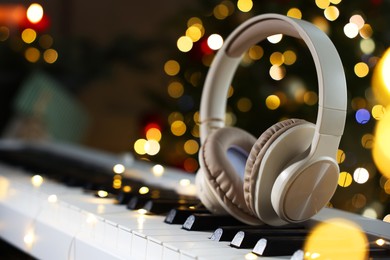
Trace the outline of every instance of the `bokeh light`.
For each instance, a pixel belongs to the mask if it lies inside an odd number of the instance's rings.
[[[342,187],[347,187],[351,185],[353,180],[352,175],[349,173],[345,171],[341,172],[340,172],[338,181],[338,185]]]
[[[334,21],[338,18],[340,13],[339,9],[335,6],[329,6],[325,8],[324,13],[325,18],[330,21]]]
[[[306,91],[304,94],[303,99],[305,104],[311,106],[315,105],[316,103],[317,105],[318,100],[318,96],[316,92],[312,91]]]
[[[383,117],[386,112],[386,108],[384,106],[380,105],[374,105],[372,108],[371,112],[374,119],[379,120],[383,118]]]
[[[184,143],[184,151],[188,154],[192,155],[197,153],[199,149],[199,145],[197,141],[192,139],[188,140]]]
[[[138,193],[143,195],[149,193],[150,190],[149,187],[145,186],[143,186],[139,188]]]
[[[186,132],[186,128],[187,128],[185,123],[184,122],[180,120],[175,120],[171,125],[171,132],[176,136],[181,136]]]
[[[22,30],[21,36],[22,40],[26,43],[29,44],[35,41],[35,40],[37,36],[37,35],[36,31],[30,28],[29,28]]]
[[[54,41],[53,37],[48,34],[45,34],[39,37],[39,44],[43,49],[47,49],[51,48],[54,42]]]
[[[284,55],[280,52],[273,52],[270,57],[270,63],[273,65],[279,66],[283,64],[284,62]]]
[[[266,104],[267,108],[271,110],[275,110],[275,109],[279,108],[280,104],[280,100],[278,96],[276,95],[269,95],[266,99]]]
[[[152,171],[153,175],[157,177],[161,177],[164,173],[165,172],[165,168],[160,164],[157,164],[152,167]]]
[[[187,52],[191,50],[193,46],[193,42],[191,38],[187,36],[181,36],[177,41],[177,48],[182,52]]]
[[[117,174],[121,174],[124,173],[125,169],[125,166],[122,164],[115,164],[113,167],[113,172]]]
[[[376,65],[374,71],[373,70],[372,83],[372,89],[376,99],[379,103],[385,106],[387,106],[390,102],[390,72],[389,74],[390,68],[390,48],[388,48],[385,52],[382,57]]]
[[[5,26],[0,26],[0,41],[5,41],[9,38],[10,32],[9,28]]]
[[[180,65],[177,61],[173,60],[168,60],[164,65],[164,70],[166,74],[170,76],[174,76],[178,74],[180,70]]]
[[[372,28],[370,24],[366,24],[360,29],[359,33],[360,35],[363,39],[367,39],[371,37],[372,37],[373,32]]]
[[[238,0],[237,5],[238,9],[243,12],[248,12],[252,9],[253,5],[253,4],[252,0]]]
[[[37,3],[34,3],[30,5],[27,10],[26,15],[29,21],[34,24],[39,22],[42,20],[44,12],[42,7],[41,5]]]
[[[318,8],[323,9],[327,8],[330,5],[330,1],[328,0],[315,0],[315,4],[316,4]]]
[[[390,178],[390,137],[389,133],[390,129],[390,113],[385,113],[382,119],[377,122],[375,129],[375,140],[373,146],[372,153],[374,161],[377,167],[382,174],[388,178]]]
[[[336,156],[337,163],[340,164],[344,162],[346,157],[345,153],[342,149],[338,149]]]
[[[151,139],[153,140],[147,140],[147,141],[144,146],[145,153],[152,156],[157,154],[160,150],[160,145],[158,141]]]
[[[293,7],[294,8],[290,8],[287,13],[287,16],[292,17],[297,19],[301,19],[302,17],[302,13],[300,9]]]
[[[203,35],[201,28],[201,27],[195,25],[191,25],[186,31],[186,36],[190,38],[193,42],[197,42]]]
[[[139,138],[141,139],[136,140],[136,142],[134,144],[134,149],[137,154],[142,155],[146,154],[145,147],[145,145],[147,141],[146,139]]]
[[[252,106],[252,102],[249,98],[243,97],[241,98],[237,101],[237,109],[242,112],[247,112],[251,110]]]
[[[280,42],[282,40],[283,36],[283,34],[277,34],[267,37],[267,40],[271,43],[275,44]]]
[[[269,74],[272,79],[277,81],[281,80],[285,77],[286,73],[284,66],[272,65],[269,71]]]
[[[368,133],[366,134],[364,134],[361,139],[361,144],[363,148],[368,149],[372,149],[374,140],[374,136],[372,134]]]
[[[291,65],[295,63],[297,59],[297,56],[295,52],[291,50],[286,50],[283,54],[283,60],[285,65]]]
[[[360,167],[358,168],[356,168],[353,174],[353,177],[354,181],[360,184],[366,183],[368,181],[369,177],[369,173],[367,169]]]
[[[32,63],[36,63],[40,58],[41,54],[39,50],[37,48],[33,47],[30,47],[25,50],[25,56],[26,60],[27,60]]]
[[[161,140],[162,136],[162,134],[160,130],[158,128],[152,127],[153,128],[149,128],[146,133],[146,139],[149,140],[153,140],[157,141],[157,142]]]
[[[209,36],[207,40],[207,43],[210,49],[215,50],[217,50],[221,48],[223,44],[223,38],[218,34],[213,34]]]
[[[342,260],[349,259],[360,260],[367,259],[368,253],[368,243],[366,235],[356,223],[345,219],[330,219],[325,222],[322,222],[316,226],[315,226],[304,245],[305,259],[323,259]]]
[[[356,121],[360,124],[364,124],[368,123],[371,117],[370,112],[367,110],[363,108],[360,109],[356,111],[355,117]]]
[[[344,33],[348,38],[352,38],[351,39],[356,37],[359,33],[359,29],[357,25],[353,23],[349,23],[344,26]]]
[[[361,39],[360,44],[360,48],[363,53],[368,55],[373,53],[375,51],[376,45],[374,40],[370,38],[368,39]]]
[[[50,64],[55,63],[57,61],[58,57],[58,52],[56,50],[52,49],[48,49],[44,51],[43,56],[44,61]]]
[[[42,185],[43,181],[43,177],[40,175],[35,175],[31,177],[31,182],[34,187],[40,187]]]
[[[367,76],[369,72],[369,66],[364,62],[361,62],[357,63],[354,67],[354,71],[357,76],[361,78]]]
[[[198,161],[196,159],[192,158],[186,158],[184,161],[183,166],[185,170],[185,171],[190,172],[195,172],[199,167]],[[188,186],[190,183],[188,179],[183,179],[183,182],[181,181],[180,182],[181,185],[183,186]],[[183,185],[182,184],[182,183],[185,184]]]

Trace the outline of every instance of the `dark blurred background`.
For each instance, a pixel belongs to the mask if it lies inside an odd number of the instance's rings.
[[[272,1],[229,0],[215,1],[181,1],[177,0],[157,1],[91,1],[60,0],[37,2],[25,1],[0,1],[0,96],[1,100],[0,125],[4,137],[11,137],[58,142],[69,142],[114,153],[131,152],[137,157],[166,165],[178,167],[193,175],[198,168],[197,154],[199,147],[198,111],[203,82],[211,61],[219,47],[217,39],[223,39],[242,22],[258,14],[273,12],[307,20],[315,24],[327,33],[339,51],[344,65],[348,86],[348,116],[344,135],[337,158],[341,170],[339,186],[332,202],[333,206],[375,218],[382,218],[389,213],[390,181],[387,139],[381,142],[382,146],[375,146],[374,140],[382,140],[390,129],[385,126],[381,136],[377,137],[376,126],[384,118],[388,102],[385,79],[378,64],[385,59],[385,53],[390,41],[390,0],[344,1],[339,0],[295,1],[282,0]],[[315,123],[317,108],[317,81],[312,59],[306,47],[300,41],[284,37],[278,43],[265,41],[248,50],[230,88],[226,120],[228,124],[243,128],[257,136],[274,123],[286,118],[299,117]],[[27,19],[26,12],[35,2],[42,7],[43,17],[35,23]]]

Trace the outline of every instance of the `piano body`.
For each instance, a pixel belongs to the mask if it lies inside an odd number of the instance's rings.
[[[44,176],[41,178],[35,175],[42,173],[7,164],[0,164],[0,237],[21,250],[39,259],[206,259],[302,259],[297,255],[267,257],[255,255],[249,247],[243,249],[231,247],[229,241],[214,241],[210,239],[214,231],[190,231],[182,229],[182,224],[164,224],[165,215],[150,215],[141,210],[130,210],[124,205],[118,205],[116,198],[107,197],[101,198],[79,186],[73,187]],[[119,163],[127,169],[122,173],[123,177],[140,181],[146,185],[158,185],[186,196],[194,196],[194,177],[167,167],[162,174],[161,167],[158,175],[154,172],[152,164],[71,147],[63,146],[40,145],[37,147],[13,141],[0,143],[0,154],[20,154],[20,151],[44,151],[44,160],[57,163],[54,157],[70,157],[82,161],[92,160],[94,165],[112,172],[112,166]],[[360,226],[367,235],[383,239],[387,244],[390,239],[390,224],[382,221],[367,218],[335,209],[325,208],[311,220],[311,224],[325,222],[329,219],[340,218],[351,220]],[[390,259],[390,256],[384,256],[377,259]]]

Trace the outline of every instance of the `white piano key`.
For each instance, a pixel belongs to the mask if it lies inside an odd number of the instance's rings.
[[[180,255],[179,248],[173,245],[172,246],[168,243],[163,245],[162,259],[165,260],[180,260]]]
[[[180,260],[187,259],[196,259],[199,257],[206,257],[204,258],[213,257],[220,257],[220,259],[225,259],[225,257],[229,257],[234,256],[242,257],[242,259],[245,259],[245,255],[251,253],[251,250],[247,249],[241,249],[231,248],[230,246],[226,245],[224,247],[212,248],[207,248],[206,250],[203,248],[194,248],[190,250],[181,250],[181,255]]]
[[[124,227],[119,226],[118,229],[118,236],[117,249],[118,253],[122,259],[126,259],[130,258],[131,254],[132,235],[131,230]]]
[[[106,260],[115,260],[120,259],[120,257],[116,251],[112,250],[108,250],[104,244],[103,243],[93,242],[89,239],[89,236],[85,236],[85,234],[84,233],[80,233],[75,237],[75,242],[74,259],[83,259]],[[133,260],[137,260],[134,258],[127,258]]]
[[[135,257],[138,259],[145,259],[146,255],[147,242],[146,237],[144,234],[140,233],[141,232],[132,231],[133,236],[132,237],[131,252],[131,256]]]
[[[116,223],[109,220],[105,219],[104,224],[104,237],[103,242],[106,246],[112,250],[115,250],[117,247],[118,235],[118,231],[119,229],[117,224]]]
[[[179,225],[170,225],[172,229],[152,230],[145,230],[141,231],[146,235],[147,242],[146,255],[146,259],[161,259],[163,256],[163,251],[166,243],[180,241],[207,241],[210,234],[207,232],[189,232],[185,230],[180,229]],[[178,248],[173,249],[178,252]]]
[[[118,225],[126,227],[132,230],[136,230],[157,229],[169,229],[168,225],[164,224],[164,216],[153,216],[140,214],[136,211],[124,210],[126,211],[113,214],[105,214],[104,217],[118,224]]]

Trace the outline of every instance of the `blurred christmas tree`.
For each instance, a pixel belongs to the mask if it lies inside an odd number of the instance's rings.
[[[307,1],[295,1],[281,0],[275,1],[225,0],[223,1],[202,1],[200,10],[193,10],[189,16],[180,17],[182,34],[178,38],[170,58],[165,64],[164,70],[168,77],[167,91],[172,100],[167,122],[159,122],[151,120],[145,124],[145,139],[140,139],[134,150],[140,154],[149,154],[144,149],[147,142],[154,160],[181,167],[190,172],[195,172],[198,168],[197,155],[200,145],[199,141],[198,112],[203,83],[212,59],[226,37],[241,23],[251,17],[265,13],[277,13],[312,22],[328,34],[338,50],[345,68],[348,88],[348,112],[345,132],[338,155],[341,170],[339,188],[333,202],[335,206],[352,211],[365,211],[367,215],[379,216],[386,212],[384,206],[389,200],[389,189],[384,187],[387,179],[379,174],[371,155],[374,128],[377,120],[383,115],[384,107],[376,102],[372,94],[371,77],[373,69],[389,44],[390,34],[386,27],[390,18],[386,14],[390,9],[390,2],[381,0],[359,1],[325,0]],[[315,122],[317,114],[317,79],[312,59],[306,47],[299,40],[276,36],[254,46],[246,52],[230,88],[226,118],[227,125],[233,125],[244,129],[256,136],[273,124],[283,119],[296,117]],[[150,129],[157,133],[161,147],[153,151],[153,138],[147,136]]]

